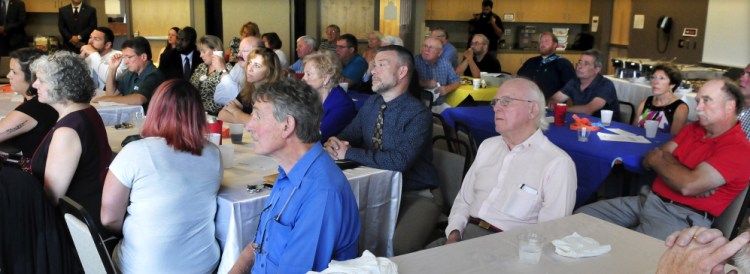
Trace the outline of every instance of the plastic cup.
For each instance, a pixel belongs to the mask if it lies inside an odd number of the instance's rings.
[[[601,121],[603,125],[608,126],[611,124],[612,117],[613,115],[613,111],[611,110],[601,110]]]
[[[654,138],[656,135],[658,128],[659,122],[654,120],[647,120],[644,125],[647,139],[648,138]]]
[[[145,121],[145,116],[143,112],[139,111],[135,112],[130,113],[129,118],[129,122],[135,127],[139,129],[141,129]]]
[[[229,124],[230,134],[231,140],[233,144],[241,144],[242,142],[243,135],[244,129],[244,125],[242,124]]]
[[[565,117],[567,110],[567,105],[563,103],[559,103],[554,106],[554,125],[557,126],[564,126],[565,124]]]
[[[472,82],[473,86],[473,90],[479,90],[481,81],[480,79],[473,79]]]
[[[590,134],[590,130],[585,127],[582,127],[577,130],[577,140],[580,142],[587,142],[589,138]]]
[[[219,146],[221,157],[221,159],[222,165],[224,169],[228,169],[233,167],[234,157],[234,151],[235,149],[233,144],[227,144]]]
[[[517,236],[519,245],[518,248],[519,258],[522,263],[533,264],[537,264],[540,260],[545,239],[544,237],[536,233],[530,232],[524,232]]]
[[[210,133],[207,135],[207,139],[218,146],[222,145],[221,144],[221,133]]]
[[[345,82],[340,82],[339,85],[342,89],[344,89],[345,92],[349,92],[348,91],[349,84]]]

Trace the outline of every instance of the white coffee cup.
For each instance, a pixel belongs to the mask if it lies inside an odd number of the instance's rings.
[[[479,90],[481,81],[480,79],[473,79],[472,82],[473,86],[473,90]]]
[[[224,169],[229,169],[233,167],[234,157],[235,148],[233,144],[226,144],[219,146],[220,153],[221,155],[221,159],[222,165]]]
[[[647,139],[648,138],[654,138],[656,135],[658,128],[659,122],[654,120],[646,120],[644,125]]]
[[[222,137],[220,133],[210,133],[207,135],[207,139],[211,142],[219,146],[221,142],[221,137]]]
[[[611,110],[601,110],[601,121],[603,125],[608,126],[611,124],[612,117],[613,115],[613,111]]]

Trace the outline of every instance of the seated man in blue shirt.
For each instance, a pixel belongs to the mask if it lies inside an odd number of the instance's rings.
[[[619,102],[614,85],[611,81],[600,74],[601,70],[603,64],[598,50],[592,49],[584,52],[576,66],[576,77],[567,82],[565,86],[551,97],[550,104],[559,103],[565,103],[568,99],[572,99],[572,106],[568,107],[567,111],[573,113],[581,113],[601,117],[601,110],[609,110],[613,111],[612,121],[619,121]]]
[[[105,96],[94,98],[91,102],[111,102],[132,105],[142,105],[145,111],[147,111],[149,101],[154,91],[165,79],[161,72],[153,65],[152,60],[151,48],[148,41],[143,37],[138,36],[125,41],[122,46],[122,53],[116,53],[111,59],[107,76]],[[120,79],[116,79],[116,71],[123,60],[128,70]]]
[[[419,80],[419,84],[421,87],[432,91],[438,98],[434,101],[436,106],[443,104],[446,96],[460,87],[460,78],[453,67],[444,59],[440,58],[443,49],[443,45],[438,39],[432,38],[426,38],[423,44],[421,54],[414,57],[415,67]],[[446,106],[445,105],[434,111],[440,113]]]
[[[358,209],[350,184],[342,172],[324,150],[319,141],[321,137],[319,127],[323,114],[322,104],[317,93],[308,85],[298,79],[286,79],[279,82],[262,86],[252,94],[253,107],[252,118],[245,127],[253,134],[255,153],[272,157],[279,165],[279,175],[265,205],[254,241],[245,248],[230,273],[247,273],[252,266],[252,273],[302,273],[325,270],[331,260],[343,261],[357,257],[360,226]]]
[[[393,241],[395,255],[411,252],[423,248],[439,217],[439,209],[432,201],[431,189],[437,186],[436,170],[432,164],[432,115],[425,105],[409,93],[408,87],[414,70],[413,57],[408,50],[400,46],[393,45],[380,48],[374,60],[375,65],[372,71],[372,88],[375,94],[368,99],[348,126],[335,137],[329,138],[325,146],[329,154],[336,160],[351,160],[370,167],[403,172],[403,193]]]
[[[350,34],[345,34],[340,36],[336,43],[336,55],[340,58],[343,65],[340,82],[344,82],[349,84],[351,88],[360,83],[368,67],[367,61],[357,53],[357,41],[356,37]]]

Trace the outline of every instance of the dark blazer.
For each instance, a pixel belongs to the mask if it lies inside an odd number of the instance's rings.
[[[10,0],[8,4],[7,13],[5,18],[5,22],[0,22],[0,25],[3,25],[5,29],[5,34],[0,35],[0,39],[7,39],[9,45],[8,52],[25,46],[26,38],[25,26],[27,17],[24,2],[17,0]]]
[[[161,71],[165,78],[165,80],[176,79],[183,79],[183,63],[181,55],[177,50],[173,49],[172,50],[168,50],[161,54],[160,56],[158,69]],[[193,73],[199,64],[203,63],[200,53],[196,48],[193,51],[191,67],[191,74]],[[184,79],[189,81],[191,79]]]
[[[77,49],[81,46],[70,44],[69,41],[73,36],[78,35],[82,36],[81,43],[86,44],[91,33],[97,25],[96,9],[86,4],[82,4],[79,13],[78,20],[73,19],[73,9],[71,4],[59,8],[59,16],[58,25],[60,33],[62,37],[62,42],[65,49],[72,50],[78,53]]]

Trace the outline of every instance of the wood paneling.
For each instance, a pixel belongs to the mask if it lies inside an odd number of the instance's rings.
[[[398,37],[399,35],[400,14],[401,12],[400,1],[395,1],[392,0],[388,1],[380,1],[380,10],[379,31],[384,35],[390,35]],[[390,2],[396,7],[397,15],[396,20],[384,20],[385,16],[384,12],[386,7]]]
[[[140,36],[166,36],[170,28],[174,26],[182,27],[190,25],[191,21],[190,19],[191,13],[189,0],[162,0],[158,1],[148,0],[131,0],[131,4],[132,28],[133,32],[138,32]]]
[[[337,24],[341,29],[342,34],[349,33],[354,35],[359,39],[365,39],[368,32],[374,30],[374,19],[375,9],[373,0],[321,0],[321,16],[320,20],[321,24],[321,37],[325,37],[325,27],[331,24]]]
[[[70,4],[70,1],[56,0],[24,0],[25,6],[27,12],[35,12],[54,13],[58,13],[60,7]]]
[[[630,24],[632,16],[632,0],[614,0],[614,5],[612,13],[612,30],[610,40],[611,44],[622,45],[629,45],[629,38]]]

